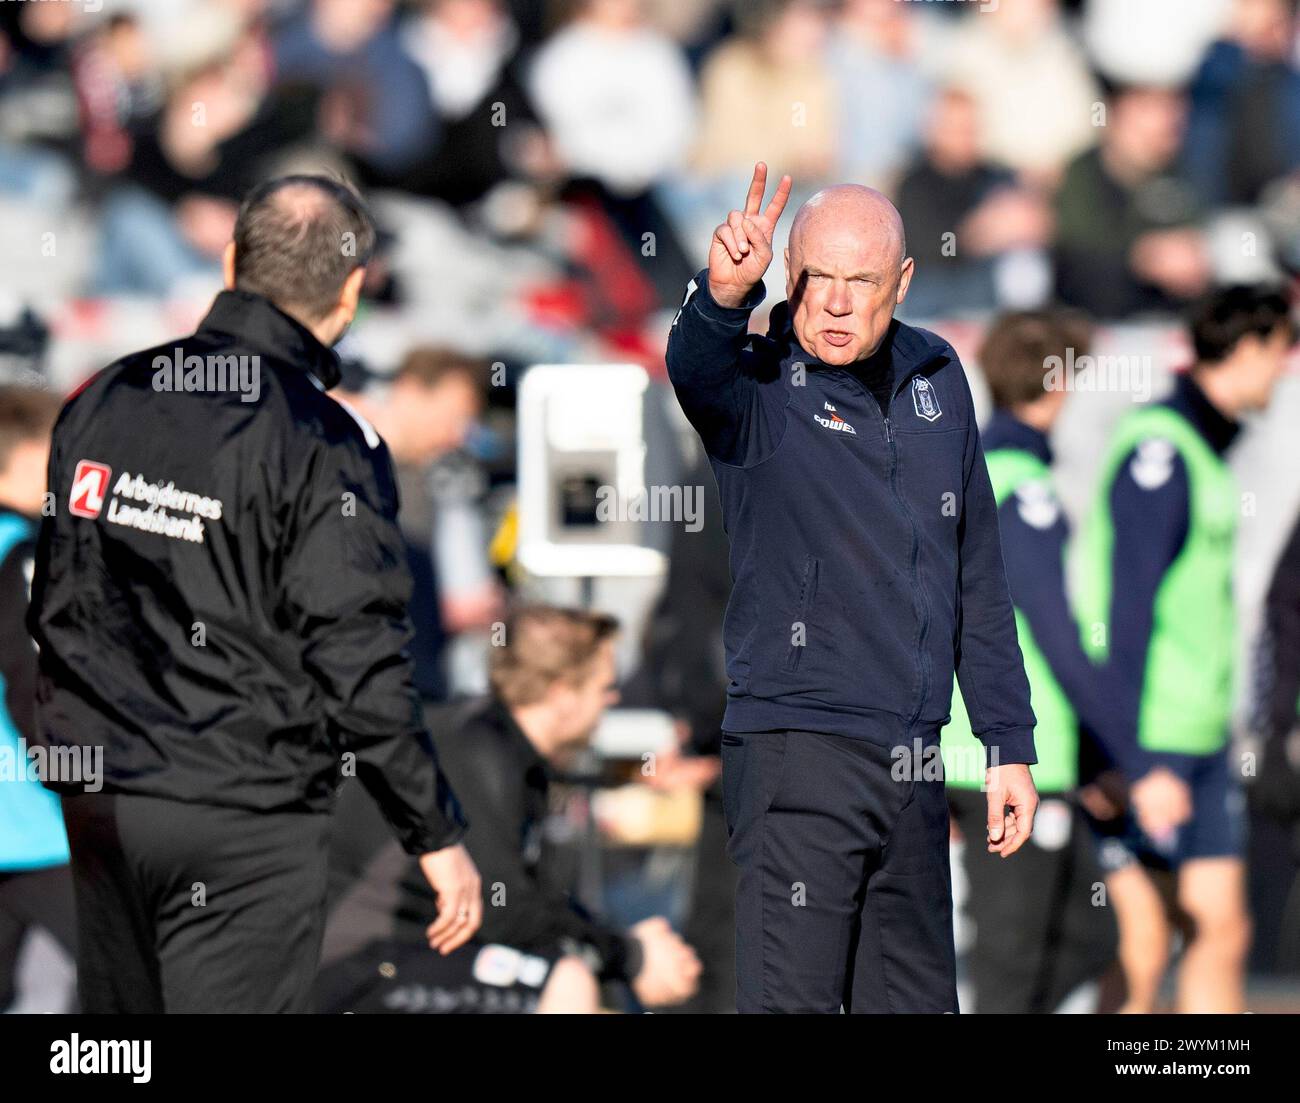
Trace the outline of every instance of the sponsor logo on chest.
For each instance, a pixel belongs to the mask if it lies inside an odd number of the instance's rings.
[[[827,416],[817,413],[813,413],[814,420],[823,427],[833,431],[856,435],[856,430],[837,412],[835,407],[830,402],[824,402],[824,410]]]

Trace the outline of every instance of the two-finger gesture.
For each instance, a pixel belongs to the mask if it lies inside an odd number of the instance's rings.
[[[723,306],[740,307],[750,291],[763,277],[772,259],[772,241],[775,228],[788,200],[792,185],[791,176],[783,176],[770,202],[764,209],[763,202],[767,178],[767,166],[761,161],[756,166],[743,210],[732,210],[725,221],[715,229],[709,253],[709,289],[714,300]]]

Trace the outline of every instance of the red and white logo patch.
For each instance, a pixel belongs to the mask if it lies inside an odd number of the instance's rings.
[[[109,483],[111,476],[111,467],[94,461],[82,460],[77,463],[70,495],[69,510],[75,516],[88,519],[96,519],[100,513],[109,490]]]

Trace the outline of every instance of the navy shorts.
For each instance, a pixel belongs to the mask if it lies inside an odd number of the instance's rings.
[[[1245,844],[1245,796],[1241,786],[1230,774],[1229,751],[1226,747],[1222,752],[1202,757],[1195,762],[1189,781],[1193,807],[1191,819],[1180,827],[1169,845],[1162,845],[1144,834],[1131,814],[1118,823],[1113,833],[1104,833],[1099,846],[1102,866],[1110,873],[1136,860],[1160,868],[1176,868],[1188,860],[1219,857],[1242,857]]]

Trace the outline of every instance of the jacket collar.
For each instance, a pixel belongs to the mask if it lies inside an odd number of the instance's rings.
[[[547,760],[541,755],[515,720],[507,704],[493,693],[489,693],[483,704],[485,715],[493,727],[506,733],[512,748],[520,763],[526,770],[538,769],[549,775],[550,770]]]
[[[893,390],[895,394],[907,379],[940,360],[949,359],[951,355],[947,344],[935,336],[907,325],[894,318],[881,345],[881,350],[888,349],[893,372]],[[795,334],[788,302],[782,302],[773,307],[769,319],[768,338],[785,346],[788,354],[793,355],[811,371],[850,371],[853,366],[828,365],[803,349]],[[879,351],[870,360],[879,356]]]
[[[271,358],[309,372],[328,390],[341,380],[340,360],[335,352],[321,343],[306,327],[282,311],[264,297],[250,292],[225,290],[218,294],[211,308],[198,327],[197,334],[224,337],[248,345]]]
[[[1025,423],[1006,410],[999,408],[994,411],[981,437],[985,453],[997,449],[1009,449],[1026,452],[1050,466],[1054,457],[1047,435]]]
[[[1210,402],[1189,371],[1176,376],[1174,391],[1165,403],[1189,420],[1216,453],[1222,455],[1235,440],[1241,429],[1240,424],[1222,413]]]

